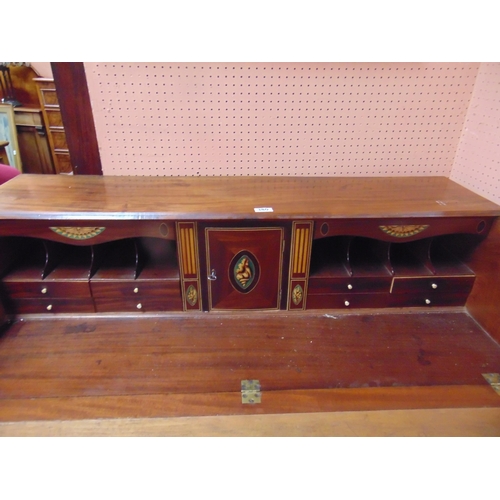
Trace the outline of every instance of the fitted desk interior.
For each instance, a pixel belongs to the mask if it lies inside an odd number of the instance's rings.
[[[498,317],[498,260],[500,207],[444,177],[385,178],[163,177],[49,176],[22,175],[0,187],[0,285],[3,331],[0,341],[0,393],[4,420],[270,412],[307,411],[387,407],[496,406],[500,404],[485,375],[500,372]],[[244,400],[244,383],[250,383],[260,396],[249,405]]]

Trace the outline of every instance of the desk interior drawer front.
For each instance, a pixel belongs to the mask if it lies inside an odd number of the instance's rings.
[[[176,294],[181,298],[180,280],[156,280],[152,281],[130,280],[97,280],[91,282],[91,287],[93,298],[105,299],[118,298],[135,300],[138,298],[152,298],[156,297],[160,298]]]
[[[179,311],[183,310],[181,299],[178,292],[171,292],[160,297],[151,296],[131,298],[113,297],[105,299],[103,298],[95,298],[95,306],[97,312],[152,312]]]
[[[94,302],[91,298],[85,299],[74,299],[70,298],[64,299],[59,298],[57,299],[25,299],[13,300],[8,303],[9,313],[16,314],[41,314],[45,313],[49,314],[62,313],[91,313],[95,312]]]
[[[15,299],[36,299],[57,298],[90,299],[91,295],[88,281],[67,281],[63,282],[47,281],[9,281],[7,280],[3,282],[3,288],[8,295]]]
[[[407,278],[409,277],[394,278],[391,290],[391,294],[408,293],[427,293],[433,296],[439,295],[442,293],[455,293],[468,294],[471,290],[476,276],[472,276],[434,277],[423,277]]]
[[[41,111],[30,112],[32,111],[26,111],[24,112],[19,110],[19,107],[18,110],[15,110],[15,122],[16,126],[28,126],[30,127],[43,126],[43,122],[41,116]]]
[[[144,312],[151,311],[183,311],[180,284],[179,280],[168,280],[148,281],[132,280],[130,281],[99,281],[91,282],[92,291],[96,306],[98,312],[140,311]]]
[[[390,307],[436,307],[459,306],[465,305],[468,297],[468,293],[443,293],[434,295],[431,293],[422,293],[412,294],[390,294]]]
[[[343,293],[353,294],[354,293],[389,292],[391,287],[392,277],[380,277],[358,278],[354,277],[348,278],[320,278],[310,277],[308,285],[308,295]]]
[[[344,309],[344,310],[360,308],[376,308],[389,307],[390,295],[389,293],[367,293],[343,294],[334,294],[308,295],[306,305],[308,310],[313,309]]]

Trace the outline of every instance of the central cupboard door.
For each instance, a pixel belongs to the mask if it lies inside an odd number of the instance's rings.
[[[280,303],[282,271],[283,228],[206,228],[208,291],[210,309],[223,310],[280,309]]]

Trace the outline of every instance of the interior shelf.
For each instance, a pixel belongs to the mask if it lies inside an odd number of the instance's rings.
[[[348,260],[348,249],[352,238],[348,236],[333,237],[325,238],[313,241],[311,256],[311,262],[310,277],[320,277],[339,278],[348,277],[352,275]]]
[[[7,242],[1,243],[11,250],[3,255],[3,281],[34,281],[45,280],[49,281],[68,280],[88,280],[92,261],[92,247],[80,247],[33,238],[12,238]]]
[[[0,246],[2,253],[0,272],[3,281],[36,281],[40,280],[55,281],[61,280],[138,279],[148,280],[159,279],[179,279],[175,241],[152,238],[132,238],[91,246],[79,246],[61,243],[35,238],[14,237],[0,239]]]
[[[446,236],[427,238],[409,242],[389,242],[363,237],[334,236],[315,240],[312,247],[310,278],[325,278],[401,276],[415,277],[420,276],[451,275],[471,275],[474,273],[459,258],[451,249],[452,245],[450,237]]]
[[[406,243],[393,243],[391,246],[391,262],[395,276],[410,276],[465,275],[474,275],[473,271],[465,264],[461,261],[457,255],[452,251],[451,238],[447,236],[439,236],[441,237],[429,238]]]
[[[389,243],[364,237],[336,236],[313,241],[310,277],[317,278],[369,277],[386,276],[390,275],[389,264]]]
[[[179,279],[179,274],[175,241],[148,237],[142,238],[129,238],[104,244],[96,251],[96,270],[91,279],[96,280],[132,280]]]

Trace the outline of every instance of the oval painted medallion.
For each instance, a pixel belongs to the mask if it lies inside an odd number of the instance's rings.
[[[198,296],[196,288],[192,285],[191,285],[187,288],[186,293],[186,299],[189,305],[191,306],[195,306],[197,302],[198,298]]]
[[[259,276],[259,267],[258,262],[254,255],[250,251],[243,250],[234,256],[230,264],[229,270],[230,280],[234,288],[240,292],[246,293],[252,290],[257,284]]]

